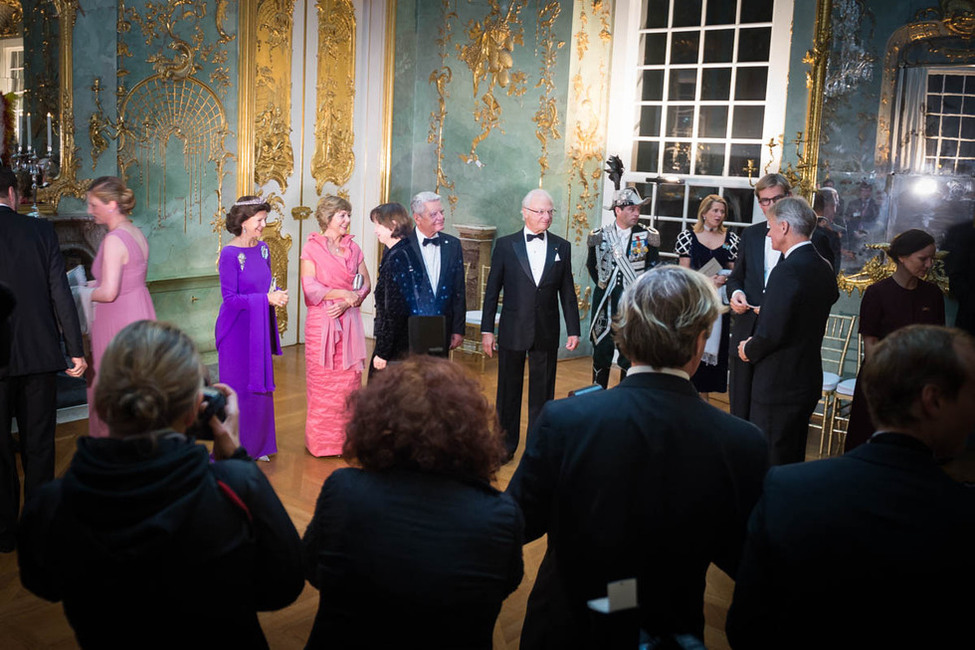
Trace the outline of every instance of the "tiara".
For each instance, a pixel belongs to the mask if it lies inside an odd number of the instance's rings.
[[[234,207],[240,206],[244,206],[257,205],[263,204],[267,201],[260,197],[255,198],[234,202]]]

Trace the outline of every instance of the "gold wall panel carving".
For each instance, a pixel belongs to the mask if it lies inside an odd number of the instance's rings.
[[[293,244],[292,235],[281,233],[284,220],[284,203],[281,197],[272,193],[265,197],[267,202],[271,207],[273,212],[278,218],[268,221],[261,238],[269,246],[272,273],[278,287],[287,290],[288,284],[289,252]],[[277,319],[279,334],[283,335],[288,329],[288,319],[287,306],[275,308]],[[298,300],[301,296],[291,295],[290,300]]]
[[[316,184],[316,192],[320,195],[326,182],[339,186],[344,185],[351,176],[355,162],[353,150],[354,136],[354,123],[355,40],[356,24],[354,6],[350,0],[318,0],[317,7],[319,28],[318,57],[317,104],[315,134],[315,149],[311,164],[311,172]]]
[[[866,244],[868,248],[874,249],[882,252],[867,261],[859,271],[851,275],[840,273],[837,277],[838,288],[850,295],[855,291],[864,292],[870,285],[890,277],[896,270],[896,264],[887,255],[890,243],[885,242],[873,244]],[[933,265],[925,279],[937,285],[946,296],[949,292],[949,283],[944,264],[944,258],[948,255],[948,251],[937,251]]]
[[[20,0],[0,0],[0,38],[20,38],[23,34],[23,11],[21,5]]]
[[[540,77],[536,86],[544,89],[539,98],[539,107],[532,119],[536,125],[536,136],[541,145],[541,152],[538,160],[540,168],[539,179],[540,185],[549,167],[549,146],[551,140],[558,140],[562,138],[556,100],[553,94],[555,90],[554,71],[558,50],[565,46],[564,42],[556,38],[553,27],[561,12],[561,2],[553,1],[539,8],[536,26],[536,41],[541,51]]]
[[[444,141],[443,132],[447,114],[446,100],[449,96],[449,84],[452,78],[452,70],[447,64],[447,53],[452,37],[451,19],[456,18],[458,14],[451,8],[452,0],[441,0],[441,19],[438,26],[438,37],[436,41],[441,62],[441,66],[430,74],[428,81],[435,86],[438,97],[438,109],[430,113],[430,125],[427,142],[434,145],[437,162],[436,171],[436,193],[447,192],[447,198],[451,207],[455,206],[458,200],[455,190],[454,182],[448,179],[443,167],[444,155]]]
[[[818,0],[813,49],[805,54],[803,62],[812,67],[807,74],[807,86],[808,92],[806,121],[805,144],[799,166],[799,193],[811,201],[816,190],[819,159],[819,145],[821,136],[824,93],[828,59],[832,37],[832,0]]]
[[[254,181],[261,187],[273,179],[283,191],[287,188],[287,180],[294,170],[294,154],[291,141],[291,64],[294,0],[261,0],[257,6],[256,83],[256,107],[259,112],[255,119],[255,150]]]
[[[460,59],[467,64],[472,74],[475,109],[472,115],[483,131],[473,139],[469,155],[459,157],[466,163],[479,163],[476,153],[477,146],[496,129],[500,129],[502,109],[494,94],[496,87],[506,88],[508,96],[522,96],[526,91],[526,73],[514,69],[513,53],[516,45],[523,45],[523,25],[519,15],[526,3],[513,0],[503,14],[498,0],[488,0],[490,12],[482,21],[472,20],[467,23],[468,44],[456,46]],[[481,82],[487,82],[488,88],[477,104],[479,90]]]
[[[566,152],[570,162],[570,170],[567,176],[567,209],[569,213],[566,235],[579,244],[591,228],[590,221],[594,218],[596,227],[600,222],[603,206],[599,203],[602,186],[602,161],[604,157],[604,136],[608,104],[608,76],[605,66],[611,51],[611,35],[609,28],[613,6],[608,2],[593,2],[590,10],[585,3],[577,3],[573,20],[573,39],[576,44],[585,43],[586,47],[578,51],[570,65],[571,84],[567,104]]]

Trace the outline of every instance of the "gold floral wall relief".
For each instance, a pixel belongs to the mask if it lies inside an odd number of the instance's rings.
[[[506,88],[508,96],[522,96],[526,91],[526,73],[514,69],[514,53],[516,45],[523,45],[523,25],[519,15],[526,3],[512,0],[506,11],[502,12],[499,0],[488,0],[491,12],[481,20],[469,20],[466,30],[468,44],[456,46],[460,59],[466,63],[471,71],[473,80],[473,96],[477,102],[473,117],[483,131],[473,139],[469,155],[459,157],[466,163],[479,163],[476,153],[477,146],[496,129],[501,129],[501,107],[494,94],[496,87]],[[487,91],[479,99],[480,85],[486,81]]]
[[[277,217],[267,222],[261,238],[269,246],[272,273],[277,286],[283,289],[288,290],[288,255],[293,243],[292,236],[281,231],[284,220],[284,200],[273,192],[266,196],[266,201],[271,207],[271,212]],[[287,331],[288,323],[287,307],[277,307],[276,311],[279,334],[283,334]]]
[[[561,2],[553,1],[539,8],[536,27],[536,40],[541,51],[540,78],[535,88],[542,88],[543,92],[539,97],[539,107],[532,119],[536,125],[536,136],[541,145],[541,153],[538,159],[540,168],[539,179],[540,185],[549,167],[549,151],[550,141],[561,139],[560,124],[556,100],[554,95],[555,87],[554,75],[557,52],[566,44],[555,36],[554,25],[561,12]]]
[[[258,3],[257,13],[256,76],[256,106],[258,112],[255,119],[255,155],[254,178],[256,184],[262,186],[272,180],[277,182],[283,192],[287,187],[287,180],[294,168],[294,155],[291,140],[291,62],[294,0],[263,0]]]
[[[437,45],[441,63],[440,67],[432,71],[428,79],[429,83],[434,85],[438,96],[438,109],[430,112],[430,125],[427,142],[435,145],[435,152],[437,161],[436,176],[436,192],[446,191],[449,204],[453,208],[458,200],[455,190],[454,182],[448,179],[443,167],[444,155],[444,126],[447,114],[446,100],[449,96],[449,85],[452,78],[452,70],[447,64],[447,52],[452,39],[451,20],[457,17],[452,0],[441,0],[441,19],[438,29]]]
[[[317,6],[319,30],[318,53],[317,104],[315,132],[315,148],[311,164],[311,172],[316,184],[316,192],[320,195],[326,181],[340,187],[351,177],[355,162],[353,150],[354,138],[353,122],[355,66],[355,40],[356,22],[353,4],[350,0],[319,0]]]

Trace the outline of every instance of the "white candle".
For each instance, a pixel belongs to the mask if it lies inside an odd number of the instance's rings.
[[[21,152],[23,149],[23,143],[24,139],[23,134],[23,114],[19,113],[17,117],[17,140],[18,148]]]
[[[31,113],[28,111],[26,120],[27,130],[27,148],[29,152],[32,143],[31,122]]]
[[[52,116],[49,111],[47,114],[47,145],[48,154],[50,154],[52,150]]]

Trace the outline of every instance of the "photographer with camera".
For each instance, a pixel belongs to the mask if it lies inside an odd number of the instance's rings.
[[[218,400],[211,392],[204,411],[203,367],[191,339],[173,325],[141,320],[124,328],[109,345],[103,357],[94,406],[109,428],[109,438],[82,437],[64,477],[44,486],[25,507],[19,543],[20,576],[25,587],[44,599],[64,602],[64,610],[81,647],[267,647],[256,612],[281,608],[296,600],[303,587],[300,540],[292,522],[264,475],[239,444],[237,395],[222,383],[211,388],[227,400],[221,422]],[[205,412],[210,419],[195,430],[214,439],[212,463],[207,448],[185,432]]]

